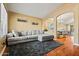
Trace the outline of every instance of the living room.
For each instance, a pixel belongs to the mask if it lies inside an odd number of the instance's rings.
[[[33,56],[38,55],[38,56],[42,55],[43,57],[43,55],[50,56],[67,56],[74,55],[73,51],[74,46],[72,45],[74,45],[78,46],[79,42],[78,37],[79,39],[78,34],[78,29],[79,29],[78,25],[78,21],[79,17],[78,18],[79,12],[79,7],[78,9],[79,4],[74,4],[68,3],[70,4],[54,3],[44,3],[46,4],[40,3],[35,3],[37,4],[31,3],[3,3],[5,4],[1,4],[1,23],[2,23],[1,27],[2,29],[0,31],[2,32],[1,37],[2,35],[2,41],[3,39],[7,42],[1,41],[1,51],[2,49],[1,55],[14,56],[14,55],[16,56],[20,55],[21,56]],[[68,47],[69,48],[64,49],[67,50],[64,52],[71,51],[71,52],[63,54],[65,53],[63,52],[58,52],[55,51],[59,50],[58,51],[63,49],[66,47],[61,47],[62,44],[63,46],[63,42],[67,48]],[[9,50],[7,53],[6,50]],[[56,52],[55,55],[53,52]],[[64,40],[67,39],[67,41]],[[33,51],[31,50],[32,48],[33,50]],[[65,20],[60,20],[63,19]],[[78,53],[77,55],[79,55]],[[20,52],[21,51],[23,52]]]

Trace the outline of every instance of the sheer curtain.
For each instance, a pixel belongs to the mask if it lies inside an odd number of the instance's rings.
[[[7,13],[5,8],[3,4],[1,4],[1,9],[0,7],[1,10],[1,14],[0,12],[1,15],[1,17],[0,22],[1,20],[0,25],[0,36],[3,36],[7,34]]]

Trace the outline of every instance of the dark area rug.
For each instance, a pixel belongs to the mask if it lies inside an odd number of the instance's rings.
[[[52,40],[48,41],[43,41],[45,42],[35,41],[28,42],[17,44],[8,46],[9,50],[9,56],[42,56],[46,54],[52,50],[62,45],[61,43],[54,41],[50,41]]]

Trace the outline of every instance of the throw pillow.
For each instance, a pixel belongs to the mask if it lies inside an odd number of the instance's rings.
[[[13,30],[12,31],[12,32],[14,36],[14,37],[18,37],[19,35],[17,34],[19,33]]]
[[[22,36],[26,36],[26,32],[21,32]]]

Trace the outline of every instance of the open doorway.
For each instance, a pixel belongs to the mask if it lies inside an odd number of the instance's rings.
[[[72,12],[69,12],[62,14],[57,17],[57,36],[58,38],[63,37],[65,37],[67,35],[71,37],[72,39],[73,44],[74,42],[74,13]]]

